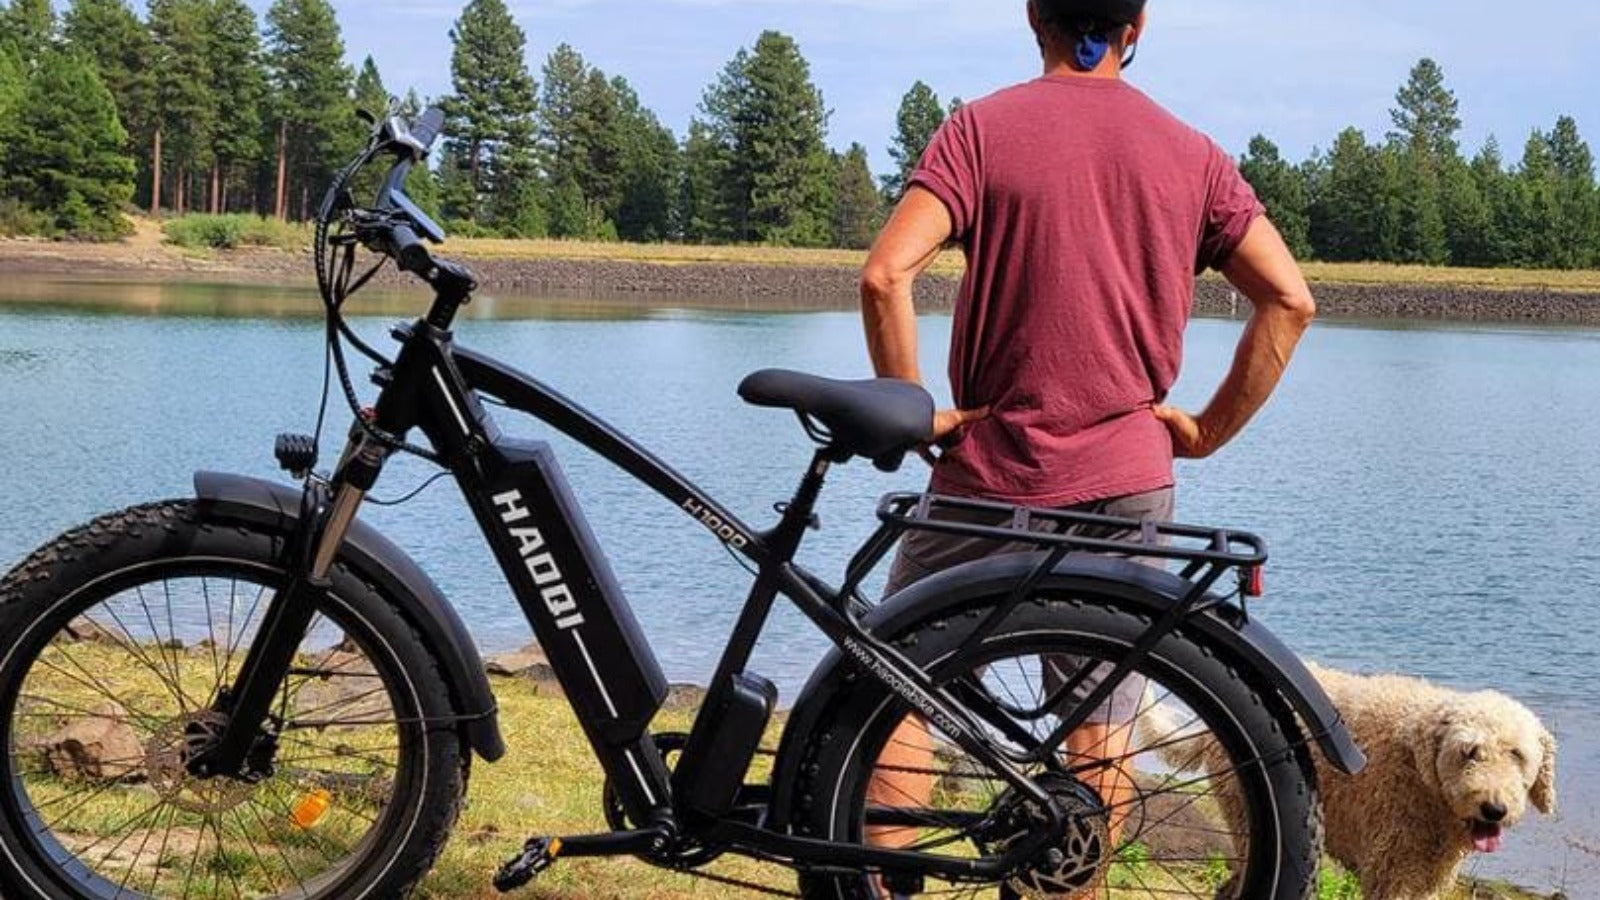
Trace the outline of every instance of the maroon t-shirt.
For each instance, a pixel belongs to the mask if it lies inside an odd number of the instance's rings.
[[[1183,334],[1192,308],[1196,273],[1225,262],[1264,209],[1228,154],[1124,81],[1069,77],[1047,77],[999,92],[957,111],[931,143],[910,182],[930,190],[948,207],[968,263],[955,314],[949,377],[960,408],[993,407],[993,416],[975,425],[936,468],[933,487],[940,492],[1042,506],[1072,505],[1172,486],[1171,435],[1150,409],[1165,399],[1180,370]]]

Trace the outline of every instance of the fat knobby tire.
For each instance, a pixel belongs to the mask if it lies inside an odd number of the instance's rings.
[[[20,681],[40,648],[83,604],[61,602],[86,586],[134,567],[167,564],[182,566],[185,560],[232,561],[260,578],[263,573],[282,578],[286,535],[258,527],[215,519],[200,502],[175,501],[130,508],[72,530],[35,552],[0,582],[0,688]],[[411,756],[413,777],[398,778],[391,806],[403,810],[390,827],[361,849],[345,873],[313,900],[390,900],[407,896],[435,862],[460,811],[469,772],[469,757],[454,725],[424,727],[413,723],[403,728],[402,744]],[[382,672],[399,709],[409,705],[417,720],[451,722],[455,710],[435,656],[375,586],[341,563],[332,570],[332,607],[369,630],[372,646],[385,648],[390,660],[372,660]],[[84,890],[23,833],[19,803],[9,787],[0,792],[0,897],[91,900]],[[10,731],[8,698],[0,728]],[[0,785],[11,784],[10,762],[1,762],[7,769]]]
[[[1152,666],[1158,667],[1162,686],[1176,691],[1194,707],[1212,706],[1207,722],[1219,740],[1246,741],[1263,762],[1274,809],[1260,810],[1254,818],[1275,824],[1276,834],[1256,836],[1277,852],[1251,852],[1247,883],[1237,895],[1245,900],[1303,900],[1313,895],[1322,842],[1322,822],[1310,753],[1284,700],[1267,685],[1254,683],[1198,630],[1180,629],[1156,645]],[[806,749],[796,801],[796,829],[806,837],[858,842],[861,788],[884,735],[881,723],[895,707],[876,681],[851,673],[839,684],[834,703],[822,715]],[[1117,594],[1117,588],[1104,586],[1091,590],[1050,591],[1016,609],[990,641],[1025,640],[1021,635],[1047,635],[1111,653],[1131,645],[1152,623],[1143,606]],[[919,665],[951,672],[971,671],[956,655],[963,641],[992,608],[993,600],[966,605],[961,612],[923,620],[892,639],[898,650]],[[807,900],[868,900],[877,896],[867,878],[814,874],[800,879]],[[879,736],[859,737],[877,723]],[[929,891],[946,886],[930,880]],[[852,752],[859,743],[873,749]]]

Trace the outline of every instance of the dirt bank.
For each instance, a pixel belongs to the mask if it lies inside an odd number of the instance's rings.
[[[827,264],[704,261],[660,262],[559,257],[543,246],[539,257],[518,258],[499,253],[476,255],[470,242],[463,242],[460,255],[474,267],[488,292],[509,295],[570,296],[609,298],[645,295],[678,298],[691,305],[792,310],[855,309],[857,293],[857,269],[831,261]],[[1460,284],[1321,280],[1313,286],[1324,317],[1330,319],[1447,321],[1600,327],[1600,290],[1533,286],[1534,278],[1526,285],[1483,287]],[[281,285],[311,282],[312,274],[306,254],[264,250],[205,253],[185,252],[161,243],[159,233],[143,227],[133,239],[117,245],[82,245],[0,240],[0,262],[12,276],[213,281]],[[1218,278],[1202,279],[1196,299],[1197,314],[1215,317],[1241,316],[1249,306]],[[924,277],[917,297],[923,310],[949,310],[959,285],[956,275],[938,274]],[[407,280],[391,271],[383,280],[398,287]]]

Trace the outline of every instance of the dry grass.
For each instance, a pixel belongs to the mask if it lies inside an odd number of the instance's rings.
[[[479,260],[566,260],[646,263],[672,266],[713,265],[859,269],[867,255],[861,251],[787,248],[760,246],[715,246],[609,243],[558,240],[450,239],[448,254]],[[1600,292],[1600,271],[1561,271],[1505,269],[1467,269],[1379,264],[1309,263],[1303,267],[1313,283],[1416,285],[1477,289]],[[200,264],[226,269],[236,262],[250,270],[248,261],[264,251],[189,251],[163,242],[161,222],[133,216],[134,234],[120,243],[87,245],[0,239],[0,258],[22,262],[44,259],[147,271],[169,268],[190,269]],[[946,252],[935,261],[930,272],[945,276],[960,276],[965,264],[959,252]],[[302,243],[309,243],[309,229],[290,229],[285,232],[304,236]],[[282,251],[265,251],[281,259]]]
[[[571,241],[462,239],[449,242],[458,254],[468,258],[511,260],[600,260],[676,265],[711,264],[835,268],[859,268],[867,258],[865,252],[752,246],[702,246],[667,244],[625,244]],[[1427,285],[1508,290],[1600,291],[1600,271],[1566,271],[1506,269],[1474,269],[1358,263],[1307,263],[1303,267],[1310,281],[1322,283]],[[965,265],[959,252],[945,252],[934,262],[931,273],[959,277]]]

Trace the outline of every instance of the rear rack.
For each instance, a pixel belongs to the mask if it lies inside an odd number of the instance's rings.
[[[1250,533],[1231,529],[1196,526],[1029,507],[933,494],[895,493],[883,497],[876,514],[883,525],[854,558],[847,569],[845,595],[853,595],[867,575],[877,566],[906,531],[924,531],[986,539],[1001,543],[1021,543],[1052,551],[1056,560],[1074,552],[1177,561],[1185,563],[1179,577],[1207,588],[1229,569],[1247,571],[1263,567],[1268,557],[1264,539]],[[1085,530],[1114,531],[1135,535],[1125,538],[1090,537],[1077,532]],[[995,522],[990,524],[960,520],[975,516]]]
[[[1227,600],[1209,592],[1231,570],[1239,576],[1239,614],[1248,617],[1245,599],[1258,593],[1256,578],[1268,557],[1263,539],[1247,532],[1027,507],[930,494],[897,493],[886,496],[877,508],[881,526],[848,564],[845,585],[838,593],[839,612],[857,620],[872,606],[859,593],[862,582],[908,531],[927,531],[1040,547],[1039,561],[986,610],[980,609],[981,621],[962,639],[962,648],[981,647],[1072,553],[1092,553],[1139,559],[1177,560],[1185,563],[1180,576],[1187,585],[1171,598],[1171,605],[1156,614],[1142,635],[1060,723],[1040,747],[1058,748],[1154,650],[1159,642],[1189,618],[1225,604]],[[1039,708],[1051,709],[1078,693],[1101,667],[1083,666]],[[1067,532],[1097,529],[1134,535],[1123,539],[1092,537]],[[976,522],[960,521],[961,517],[980,519]]]
[[[990,539],[1001,542],[1031,543],[1042,548],[1066,547],[1070,550],[1177,560],[1233,567],[1262,566],[1268,560],[1264,540],[1252,534],[1228,529],[1193,526],[1057,510],[1040,509],[931,494],[898,493],[886,496],[880,503],[877,515],[882,522],[907,530],[928,531]],[[943,519],[939,514],[966,513],[997,515],[1005,519],[1001,524],[987,525]],[[1138,538],[1114,539],[1092,538],[1068,532],[1075,529],[1100,529],[1135,533]]]

